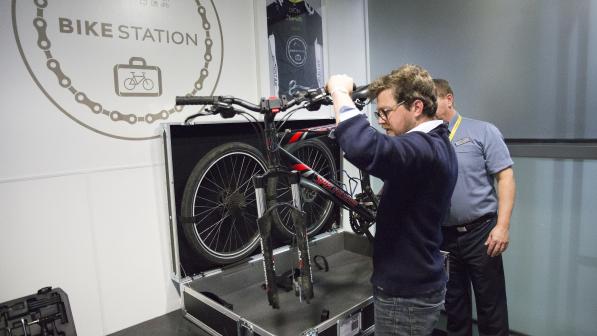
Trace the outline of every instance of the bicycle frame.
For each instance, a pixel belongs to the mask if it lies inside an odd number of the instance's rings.
[[[277,150],[282,159],[288,164],[286,165],[301,174],[301,185],[311,189],[314,189],[321,193],[336,204],[348,210],[356,213],[367,222],[373,222],[376,216],[368,209],[363,206],[351,195],[335,183],[326,179],[280,146]],[[283,144],[290,144],[309,139],[327,136],[335,130],[336,125],[327,125],[297,130],[285,134],[281,142]],[[361,189],[370,192],[370,182],[369,175],[361,170]]]

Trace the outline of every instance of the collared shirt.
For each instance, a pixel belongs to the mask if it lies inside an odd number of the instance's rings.
[[[429,120],[431,121],[427,121],[420,124],[408,131],[406,132],[408,133],[416,131],[420,131],[424,133],[428,133],[430,131],[443,123],[443,121],[441,120]]]
[[[365,113],[351,106],[341,106],[339,111],[340,113],[340,122],[344,121],[359,115],[364,115]],[[407,132],[407,133],[415,131],[419,131],[427,133],[438,126],[444,122],[440,120],[431,120],[429,121],[423,122]]]
[[[494,185],[494,174],[513,165],[508,149],[500,132],[495,126],[487,122],[466,118],[462,118],[460,125],[455,131],[452,141],[458,160],[458,177],[452,198],[450,212],[445,226],[461,225],[469,223],[482,216],[489,213],[496,213],[498,208],[497,195]],[[457,112],[449,124],[451,132],[459,115]]]

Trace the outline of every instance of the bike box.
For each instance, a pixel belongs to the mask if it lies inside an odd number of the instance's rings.
[[[293,290],[287,291],[279,287],[280,310],[269,307],[264,287],[264,275],[262,259],[259,254],[243,264],[216,269],[205,273],[200,277],[181,284],[182,305],[185,317],[212,335],[316,335],[337,336],[368,335],[374,331],[374,318],[372,292],[369,278],[372,271],[371,252],[371,245],[366,238],[346,232],[327,232],[310,240],[310,256],[319,260],[318,264],[312,262],[314,296],[309,303],[301,302]],[[287,246],[275,249],[274,254],[277,275],[282,274],[296,262],[296,249]]]
[[[75,327],[67,295],[64,291],[59,288],[46,287],[41,289],[35,294],[2,303],[0,303],[0,336],[39,336],[43,335],[54,336],[76,336]]]
[[[195,258],[195,253],[185,238],[181,228],[180,212],[184,188],[193,169],[199,160],[214,147],[230,142],[244,142],[261,150],[260,138],[256,134],[252,125],[245,122],[237,123],[219,123],[186,125],[178,123],[168,123],[163,125],[164,129],[162,134],[166,181],[169,221],[169,229],[171,253],[171,278],[177,283],[185,282],[206,272],[222,266]],[[286,123],[284,128],[296,129],[326,125],[335,123],[335,119],[315,119],[311,120],[291,120]],[[338,157],[338,168],[340,155],[336,145],[333,141],[329,141],[331,151]]]
[[[332,230],[312,238],[309,242],[311,261],[316,255],[322,270],[312,261],[314,297],[309,303],[299,301],[293,290],[279,289],[280,309],[274,309],[269,306],[266,293],[262,288],[264,281],[263,260],[258,250],[252,257],[232,265],[221,265],[198,263],[193,258],[194,254],[182,234],[179,221],[180,203],[184,186],[194,166],[209,150],[223,143],[235,141],[244,142],[259,148],[258,139],[249,123],[221,123],[200,125],[164,124],[163,139],[167,185],[172,260],[171,277],[179,285],[185,317],[212,335],[366,335],[373,332],[374,317],[371,285],[369,279],[372,271],[370,243],[366,238],[348,232]],[[296,249],[290,246],[278,244],[274,251],[277,276],[292,269],[297,259]],[[290,121],[286,126],[291,129],[326,125],[335,122],[330,119]],[[327,261],[327,272],[323,260]]]

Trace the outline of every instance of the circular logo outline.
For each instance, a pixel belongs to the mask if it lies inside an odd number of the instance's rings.
[[[300,36],[295,35],[288,38],[286,46],[286,55],[288,59],[294,66],[299,67],[304,66],[307,60],[307,42]],[[303,56],[302,60],[299,62],[296,61],[293,56],[292,53],[304,55]],[[301,44],[302,49],[291,49],[291,45],[296,42]]]
[[[183,109],[176,106],[168,110],[162,110],[154,114],[148,114],[143,117],[138,117],[133,114],[124,114],[117,111],[109,111],[102,108],[101,104],[92,101],[88,99],[84,92],[73,90],[70,79],[61,72],[58,61],[49,57],[47,64],[48,69],[55,73],[59,80],[59,85],[72,92],[76,102],[86,105],[92,112],[97,114],[102,113],[107,115],[112,121],[122,120],[133,124],[140,120],[152,123],[159,119],[166,119],[171,114],[175,112],[179,112]],[[12,0],[11,5],[12,26],[16,44],[20,55],[30,75],[37,86],[53,105],[72,120],[82,126],[99,134],[106,136],[123,140],[149,140],[161,137],[160,133],[154,136],[138,137],[128,137],[108,133],[91,126],[76,118],[59,104],[47,91],[36,76],[28,62],[21,44],[17,27],[16,6],[16,0]],[[211,96],[215,91],[219,82],[222,73],[224,53],[223,34],[220,18],[213,0],[209,0],[214,10],[215,15],[220,33],[221,54],[220,59],[220,64],[214,85],[210,93]],[[201,75],[195,83],[192,93],[186,95],[191,96],[201,89],[203,84],[203,80],[207,77],[208,73],[206,66],[199,71]],[[199,1],[196,1],[198,5],[198,11],[203,20],[203,26],[209,37],[209,23],[205,18],[205,8],[201,5]],[[207,65],[211,59],[211,37],[205,39],[207,49],[204,57]],[[38,47],[43,50],[50,48],[51,43],[46,36],[46,40],[39,39]],[[34,20],[34,25],[39,34],[40,30],[45,29],[45,22],[37,19]],[[47,0],[35,0],[36,7],[44,9],[47,5]]]

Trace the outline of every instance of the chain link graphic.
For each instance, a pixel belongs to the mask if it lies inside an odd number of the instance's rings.
[[[37,45],[44,53],[47,60],[46,64],[49,70],[53,72],[57,79],[60,86],[66,89],[74,95],[75,101],[83,105],[87,106],[92,113],[104,115],[108,117],[115,122],[123,121],[132,125],[138,123],[144,122],[150,124],[159,120],[166,120],[173,114],[183,110],[183,106],[177,106],[154,113],[148,113],[144,116],[138,116],[132,113],[125,113],[115,110],[111,111],[103,108],[101,103],[91,100],[85,92],[77,90],[72,84],[71,80],[61,69],[60,61],[52,57],[51,48],[51,42],[48,37],[47,32],[47,22],[44,16],[44,10],[48,4],[48,0],[34,0],[37,10],[36,18],[32,21],[37,33]],[[204,82],[209,74],[208,68],[212,58],[212,49],[213,41],[210,33],[211,25],[207,17],[205,7],[202,5],[200,0],[194,0],[197,5],[197,10],[202,22],[202,26],[205,31],[205,42],[206,50],[204,54],[204,58],[205,62],[203,67],[200,71],[200,76],[194,84],[194,89],[186,96],[193,96],[203,88]]]

